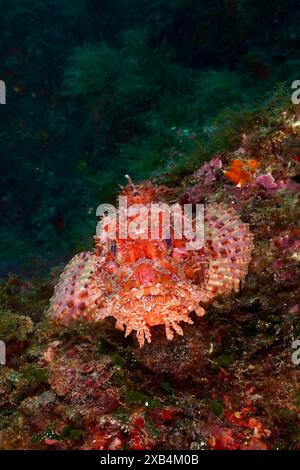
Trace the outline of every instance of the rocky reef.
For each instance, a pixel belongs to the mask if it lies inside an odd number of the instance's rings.
[[[62,269],[56,267],[48,279],[22,279],[12,276],[0,283],[0,338],[6,342],[7,364],[0,367],[0,449],[232,449],[300,449],[300,365],[293,358],[293,344],[300,336],[300,229],[299,225],[300,153],[299,121],[295,113],[287,110],[265,121],[259,121],[240,136],[240,144],[236,150],[218,153],[192,174],[186,176],[174,190],[177,200],[184,203],[225,204],[235,210],[241,220],[250,227],[254,246],[247,276],[238,292],[214,297],[201,318],[191,313],[193,324],[181,324],[184,334],[167,341],[163,324],[151,327],[152,341],[140,348],[136,339],[115,329],[115,320],[110,317],[95,323],[78,320],[71,327],[54,323],[44,314]]]

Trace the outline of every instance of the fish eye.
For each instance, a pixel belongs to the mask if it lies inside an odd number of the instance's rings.
[[[116,242],[117,241],[113,240],[110,245],[110,250],[115,256],[117,249],[117,247]]]
[[[169,237],[167,238],[165,238],[164,241],[167,246],[167,247],[171,247],[172,243],[172,239]]]

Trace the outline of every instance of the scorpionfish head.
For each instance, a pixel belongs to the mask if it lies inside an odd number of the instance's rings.
[[[50,303],[49,314],[56,321],[67,324],[74,319],[82,319],[86,321],[97,321],[111,315],[116,319],[116,327],[125,331],[126,336],[134,331],[141,347],[146,341],[151,342],[150,328],[159,325],[164,325],[167,338],[171,341],[175,332],[182,335],[182,323],[193,323],[190,316],[193,311],[201,317],[205,312],[203,307],[216,296],[227,294],[240,288],[240,283],[246,277],[253,247],[252,236],[247,224],[241,221],[234,209],[222,204],[213,204],[205,206],[204,227],[204,245],[197,249],[186,249],[186,239],[178,239],[175,235],[174,218],[169,224],[170,229],[165,237],[165,225],[161,216],[157,220],[159,237],[149,237],[148,231],[152,221],[150,208],[154,202],[159,209],[164,207],[161,200],[169,197],[172,191],[167,188],[153,185],[149,182],[136,186],[130,181],[127,187],[122,191],[121,196],[127,196],[127,205],[142,205],[146,211],[126,213],[127,235],[122,234],[124,219],[123,209],[119,208],[118,212],[119,218],[112,219],[108,217],[104,222],[104,229],[101,236],[95,238],[95,250],[77,255],[69,262],[61,276]],[[111,223],[115,224],[113,233],[108,229]]]

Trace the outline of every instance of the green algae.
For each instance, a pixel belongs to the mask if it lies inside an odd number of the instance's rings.
[[[14,340],[23,341],[27,340],[29,336],[33,330],[33,322],[29,316],[20,315],[12,312],[11,310],[7,310],[2,308],[0,311],[0,337],[3,341],[8,342]]]

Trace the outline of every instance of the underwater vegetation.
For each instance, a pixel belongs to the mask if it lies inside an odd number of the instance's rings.
[[[240,131],[236,131],[235,146],[226,151],[221,147],[204,164],[177,179],[175,184],[167,183],[172,192],[163,191],[155,179],[133,186],[132,182],[122,191],[147,203],[155,199],[160,203],[169,197],[181,204],[198,202],[214,209],[214,217],[208,213],[210,249],[204,245],[200,272],[195,253],[177,250],[175,238],[164,244],[156,242],[110,239],[107,233],[95,245],[94,251],[76,255],[64,270],[63,266],[54,269],[48,279],[11,277],[0,283],[0,333],[7,338],[7,364],[0,367],[0,449],[226,449],[235,450],[300,449],[300,368],[292,361],[293,341],[300,338],[300,295],[299,158],[300,152],[299,119],[294,109],[271,106]],[[114,326],[119,322],[129,330],[140,331],[140,324],[130,322],[138,317],[137,310],[142,311],[142,333],[137,336],[142,344],[146,325],[151,331],[151,342],[140,347],[134,335],[126,336]],[[166,337],[170,311],[175,317],[177,335]],[[242,248],[241,259],[232,241],[237,225],[240,229],[237,245]],[[199,301],[207,313],[199,318],[193,310]],[[180,302],[182,288],[189,289],[185,303]],[[160,295],[164,295],[166,310],[158,309]],[[218,276],[218,282],[209,272],[215,265]],[[225,216],[233,222],[233,231],[229,232]],[[50,316],[46,314],[53,291]],[[141,251],[148,256],[145,262],[141,257]],[[237,270],[234,257],[241,261]],[[209,292],[209,301],[202,299]],[[153,290],[159,279],[159,289]]]

